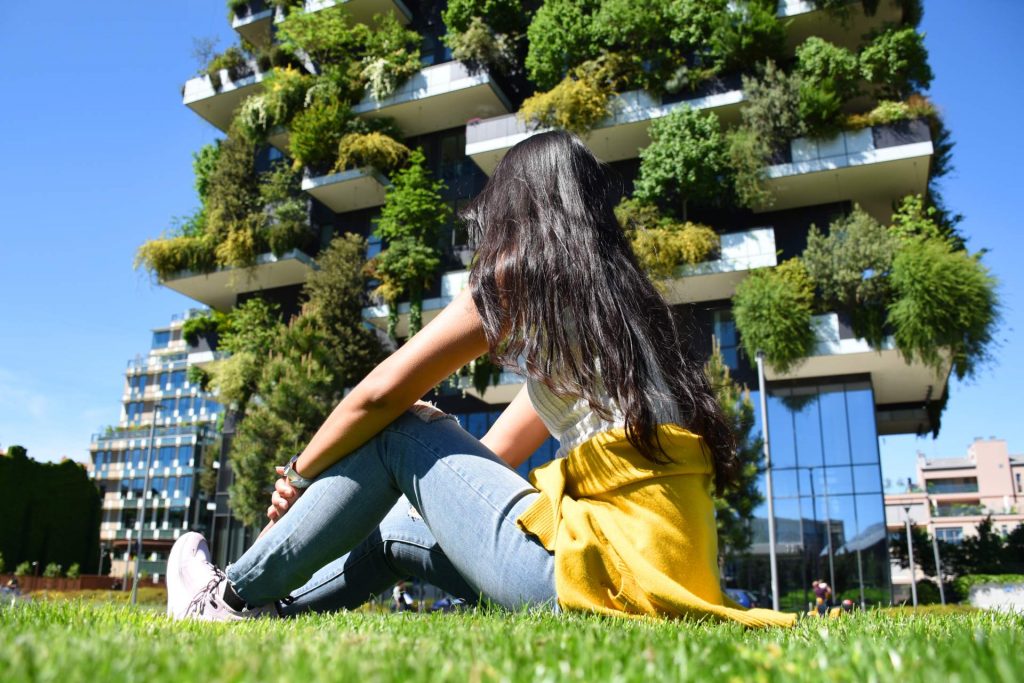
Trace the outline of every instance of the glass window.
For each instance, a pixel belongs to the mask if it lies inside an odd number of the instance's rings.
[[[194,405],[194,401],[193,397],[183,397],[179,399],[178,408],[179,414],[183,416],[193,414]]]
[[[184,528],[185,522],[185,509],[180,507],[177,508],[173,507],[168,510],[167,517],[168,527],[172,529]]]
[[[159,349],[166,348],[170,341],[171,335],[169,330],[158,330],[153,333],[152,342],[152,349]]]
[[[815,388],[797,387],[792,390],[789,397],[783,401],[788,402],[794,418],[795,446],[799,465],[803,467],[817,467],[823,464],[821,428],[817,392]]]
[[[186,370],[176,370],[170,374],[170,383],[172,389],[179,389],[183,388],[186,381]]]
[[[159,447],[159,453],[157,466],[161,468],[167,467],[171,467],[175,456],[176,448],[172,445],[167,445]]]
[[[184,445],[178,448],[178,458],[179,466],[185,467],[194,465],[191,462],[193,456],[193,446],[189,445]]]
[[[829,465],[846,465],[850,463],[850,444],[847,426],[847,416],[845,394],[841,385],[824,388],[818,396],[825,463]]]
[[[719,344],[725,364],[734,370],[738,367],[738,337],[731,310],[727,309],[714,310],[713,321],[713,333]]]
[[[958,545],[963,541],[963,527],[946,527],[944,528],[936,528],[935,535],[937,540],[943,542]]]
[[[847,408],[849,419],[849,428],[852,462],[856,464],[873,464],[879,462],[878,443],[875,420],[873,394],[870,386],[865,383],[847,384]]]
[[[882,493],[882,488],[881,473],[879,465],[859,465],[852,468],[857,493]]]
[[[783,390],[786,395],[769,389],[769,398],[767,404],[772,464],[776,467],[791,467],[796,466],[795,436],[793,429],[793,416],[783,400],[788,397],[788,390]]]
[[[137,496],[141,496],[144,491],[144,487],[145,483],[143,477],[136,477],[131,480],[131,488],[133,495]]]
[[[160,403],[161,409],[160,417],[164,418],[171,417],[176,409],[176,398],[163,398]]]
[[[772,473],[773,495],[777,499],[782,498],[799,497],[800,493],[799,485],[798,470],[792,468],[780,469],[773,468]]]
[[[156,476],[152,478],[150,484],[150,490],[153,496],[156,497],[160,496],[164,489],[164,481],[163,477]]]
[[[853,475],[850,467],[827,467],[822,470],[823,474],[823,481],[828,487],[818,491],[819,495],[826,492],[829,496],[840,494],[851,494],[854,492],[853,483]]]
[[[192,483],[192,476],[184,476],[178,478],[178,490],[180,493],[180,498],[187,498],[191,495]]]
[[[127,529],[135,529],[137,518],[137,511],[134,509],[125,509],[122,519],[122,528]]]

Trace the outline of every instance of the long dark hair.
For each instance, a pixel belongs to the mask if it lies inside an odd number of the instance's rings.
[[[577,137],[561,131],[537,134],[514,146],[499,164],[485,188],[461,214],[478,249],[469,285],[495,362],[508,366],[524,365],[527,376],[543,383],[557,395],[582,397],[603,419],[611,419],[603,394],[612,398],[625,417],[626,439],[652,462],[665,462],[667,456],[657,438],[657,405],[674,404],[684,426],[702,436],[711,453],[718,491],[735,481],[738,468],[734,439],[712,392],[702,365],[678,330],[669,306],[642,270],[613,211],[621,195],[621,184],[611,181],[610,172]]]

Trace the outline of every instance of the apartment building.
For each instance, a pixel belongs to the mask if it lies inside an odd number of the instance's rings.
[[[807,361],[784,373],[767,366],[767,401],[774,470],[774,501],[784,608],[804,605],[813,579],[827,579],[842,596],[865,602],[888,602],[890,579],[878,436],[928,431],[933,423],[928,409],[944,395],[948,373],[905,360],[889,338],[878,348],[855,336],[848,313],[831,312],[815,317],[816,346]],[[737,285],[755,269],[769,268],[803,252],[811,225],[826,226],[835,216],[849,213],[856,204],[887,225],[900,197],[926,193],[936,149],[928,125],[919,119],[864,127],[822,139],[796,138],[776,151],[763,181],[774,202],[762,211],[727,208],[695,215],[720,231],[721,247],[711,261],[679,267],[664,291],[680,317],[692,321],[704,346],[715,336],[735,378],[757,389],[753,361],[742,353],[730,302]],[[535,89],[522,78],[457,62],[441,39],[446,30],[441,15],[445,3],[387,0],[309,1],[293,4],[292,12],[319,12],[343,3],[357,23],[379,13],[391,13],[422,36],[421,69],[385,99],[368,94],[351,108],[359,118],[389,117],[403,133],[405,145],[422,148],[433,175],[445,182],[444,199],[456,210],[477,193],[509,148],[539,131],[516,115],[524,99]],[[671,94],[636,90],[616,94],[611,114],[583,138],[597,156],[617,170],[629,191],[638,173],[640,151],[650,143],[649,126],[678,108],[689,107],[714,113],[725,126],[737,125],[745,99],[738,72],[698,87]],[[208,273],[180,272],[160,283],[212,308],[224,311],[253,296],[264,297],[294,312],[302,284],[316,268],[317,249],[262,254],[245,272],[223,267]],[[302,183],[314,232],[328,237],[345,231],[368,236],[370,257],[383,246],[371,234],[390,181],[373,167],[327,173],[309,172]],[[865,33],[904,21],[901,2],[884,0],[870,13],[854,2],[845,20],[805,0],[782,0],[777,12],[790,51],[810,35],[855,48]],[[266,71],[255,63],[243,69],[196,77],[184,84],[182,103],[225,134],[245,97],[262,92]],[[480,393],[468,382],[433,397],[471,432],[480,437],[521,387],[521,377],[505,371],[497,384]],[[441,268],[422,305],[425,324],[467,286],[470,249],[465,232],[453,221],[444,232]],[[726,573],[731,584],[769,595],[766,507],[756,510],[752,552],[728,562]],[[257,46],[273,45],[284,10],[256,0],[234,11],[232,24],[242,38]],[[219,562],[240,554],[252,534],[231,520],[226,493],[231,478],[225,438],[215,515],[223,529],[215,543]],[[289,156],[288,132],[274,129],[260,156],[264,164]],[[364,308],[364,322],[385,330],[390,307],[381,304]],[[558,445],[551,440],[522,467],[525,471],[551,458]],[[408,335],[410,305],[399,303],[398,337]]]
[[[129,576],[140,535],[144,546],[140,571],[154,578],[164,575],[167,556],[175,539],[190,529],[206,530],[209,524],[206,496],[200,491],[198,477],[203,468],[204,451],[214,445],[222,406],[188,379],[188,369],[211,361],[216,356],[204,339],[190,347],[181,331],[186,320],[203,312],[197,309],[173,317],[167,326],[154,329],[149,351],[128,361],[119,422],[92,436],[90,473],[101,491],[103,508],[100,535],[104,571],[114,576]]]

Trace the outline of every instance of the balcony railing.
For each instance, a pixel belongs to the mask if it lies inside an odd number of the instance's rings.
[[[186,82],[182,91],[183,103],[210,123],[222,131],[227,132],[237,108],[245,98],[259,91],[265,75],[254,62],[239,69],[233,70],[222,69],[219,73],[219,87],[206,75],[195,77]]]
[[[988,514],[983,505],[959,505],[957,506],[937,506],[933,511],[933,516],[938,517],[954,517],[977,516],[982,516]]]
[[[729,121],[738,118],[739,106],[743,99],[742,91],[736,89],[695,94],[689,99],[670,102],[648,92],[637,90],[618,94],[612,104],[613,114],[598,124],[594,131],[584,136],[584,140],[595,154],[604,161],[608,162],[637,157],[640,149],[650,144],[648,129],[651,121],[665,116],[673,110],[684,106],[715,111],[722,119]],[[545,130],[522,120],[515,113],[470,123],[466,127],[466,153],[485,173],[490,174],[509,149],[519,142]]]
[[[953,483],[927,482],[927,492],[930,494],[944,494],[967,493],[977,493],[979,490],[977,482],[971,483]]]

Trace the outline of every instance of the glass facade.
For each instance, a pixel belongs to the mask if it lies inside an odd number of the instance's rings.
[[[882,483],[872,387],[868,381],[839,380],[807,385],[769,387],[767,405],[773,473],[774,509],[781,606],[785,610],[801,610],[814,600],[811,582],[825,579],[833,588],[834,598],[869,604],[888,603],[891,597]],[[753,546],[746,555],[730,559],[726,568],[727,581],[736,586],[758,592],[764,604],[770,604],[771,589],[768,556],[767,502],[755,509]],[[760,399],[754,391],[755,407]],[[765,484],[762,476],[761,489],[764,494]]]

